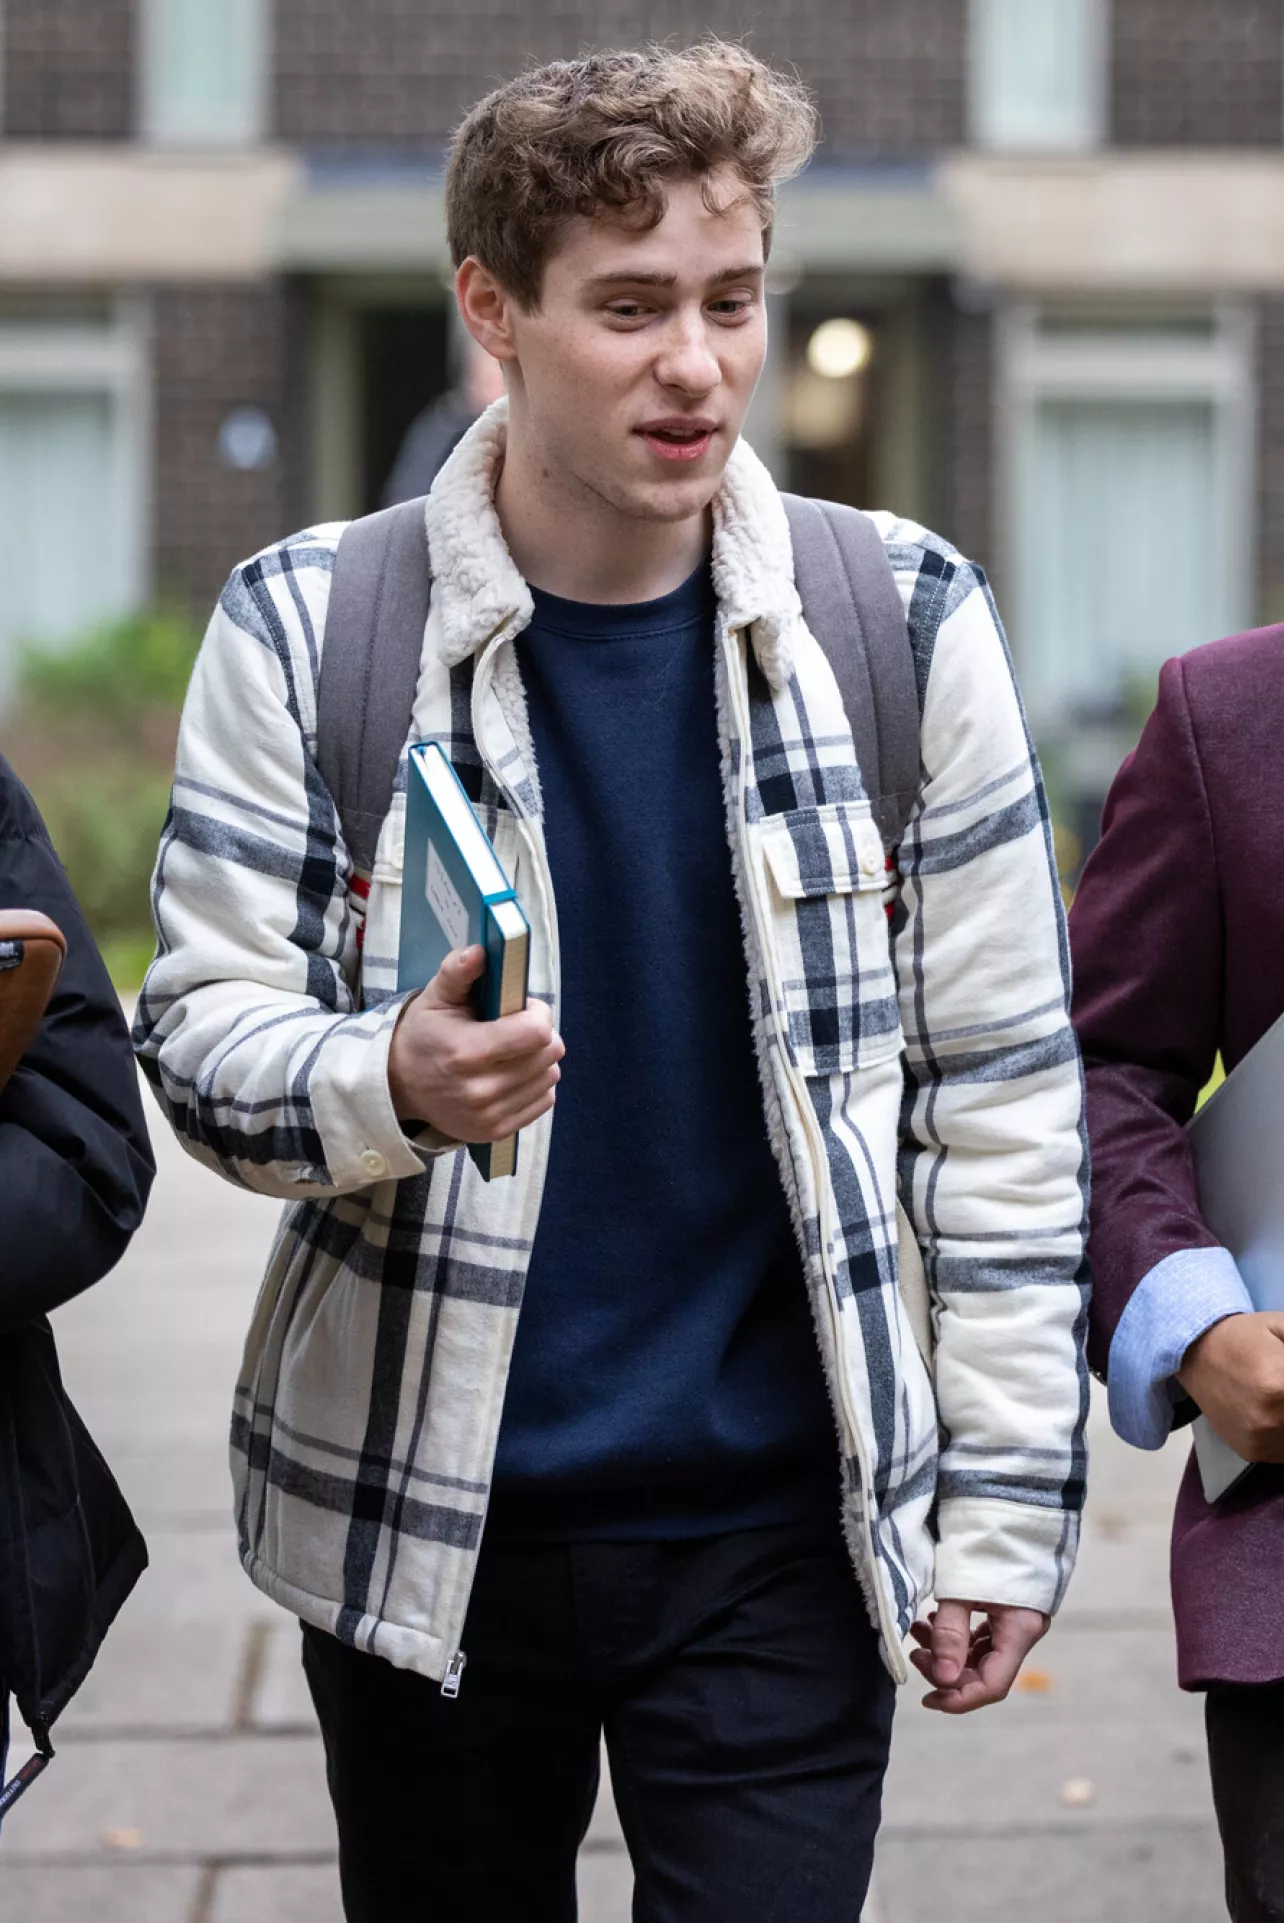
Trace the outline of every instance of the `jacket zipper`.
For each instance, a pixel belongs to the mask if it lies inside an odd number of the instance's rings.
[[[909,1673],[901,1647],[900,1635],[888,1615],[879,1560],[874,1547],[871,1523],[872,1485],[864,1437],[851,1404],[844,1362],[840,1322],[835,1303],[835,1282],[828,1255],[829,1241],[823,1219],[830,1191],[823,1144],[811,1104],[782,1036],[781,1058],[811,1152],[816,1191],[822,1212],[820,1251],[826,1286],[824,1294],[832,1332],[838,1419],[856,1455],[862,1483],[862,1536],[867,1568],[874,1590],[880,1631],[898,1683],[906,1682]],[[745,878],[759,946],[770,981],[774,1016],[780,1001],[773,948],[763,922],[758,886],[748,846],[746,803],[751,725],[742,700],[742,672],[731,631],[724,633],[724,656],[740,739],[738,808]]]
[[[486,753],[479,724],[481,702],[493,676],[493,662],[498,649],[510,636],[510,623],[506,623],[485,648],[475,670],[470,705],[470,720],[474,742],[489,774],[508,802],[518,822],[524,843],[538,871],[548,914],[552,982],[560,989],[560,945],[551,874],[538,837],[532,833],[525,813],[518,800]],[[466,1652],[457,1647],[448,1662],[440,1693],[450,1701],[458,1698],[467,1661]],[[457,1633],[461,1633],[471,1597],[476,1565],[476,1557],[457,1619]],[[484,1531],[490,1496],[482,1514],[479,1544]]]

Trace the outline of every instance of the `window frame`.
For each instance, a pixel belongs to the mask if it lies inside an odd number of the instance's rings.
[[[968,0],[967,45],[967,107],[969,138],[974,147],[992,154],[1070,154],[1091,152],[1108,143],[1110,29],[1109,0],[1077,0],[1084,16],[1088,81],[1081,120],[1074,129],[1058,130],[1041,136],[1005,131],[991,77],[992,9],[997,0]],[[1022,0],[1025,5],[1035,4],[1035,0]]]
[[[140,140],[152,147],[189,150],[240,151],[263,144],[268,134],[272,54],[270,0],[243,0],[251,10],[252,54],[252,84],[240,119],[220,129],[185,125],[179,115],[167,111],[161,86],[161,46],[166,0],[137,0],[138,41],[136,114]]]
[[[124,537],[121,559],[122,613],[145,606],[151,591],[152,426],[153,422],[149,307],[142,296],[122,296],[113,301],[106,321],[7,319],[0,312],[0,392],[7,394],[90,394],[104,397],[111,407],[113,486]],[[0,708],[8,696],[4,665],[0,663]]]
[[[1216,494],[1225,511],[1218,573],[1225,610],[1224,634],[1246,630],[1255,619],[1257,530],[1256,319],[1251,302],[1225,298],[1195,304],[1119,302],[1082,308],[1101,321],[1095,332],[1090,323],[1070,334],[1049,334],[1041,325],[1046,315],[1073,315],[1071,303],[1029,301],[1010,304],[997,318],[996,456],[999,514],[997,571],[1011,627],[1014,658],[1019,678],[1023,666],[1025,599],[1019,543],[1023,509],[1031,484],[1038,410],[1047,401],[1198,401],[1212,411]],[[1044,701],[1032,687],[1026,699],[1035,735],[1063,728],[1067,717],[1059,701]],[[1163,332],[1166,323],[1196,316],[1210,323],[1202,337]]]

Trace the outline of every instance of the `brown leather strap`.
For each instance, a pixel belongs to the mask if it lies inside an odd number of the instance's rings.
[[[33,910],[0,910],[0,1090],[5,1085],[34,1038],[56,984],[65,954],[66,942],[62,932],[50,918]]]

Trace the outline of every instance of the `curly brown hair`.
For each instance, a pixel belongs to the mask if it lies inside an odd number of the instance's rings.
[[[774,70],[737,44],[711,39],[686,49],[652,46],[556,62],[520,74],[478,102],[460,125],[451,144],[446,177],[447,233],[454,263],[475,256],[528,311],[538,306],[544,266],[558,233],[571,218],[605,212],[643,230],[657,225],[665,211],[665,183],[684,178],[698,178],[711,209],[714,170],[733,169],[762,222],[765,247],[770,245],[775,188],[804,168],[815,146],[818,121],[801,83]]]

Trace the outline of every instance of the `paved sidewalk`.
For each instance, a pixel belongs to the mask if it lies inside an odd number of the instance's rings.
[[[242,1577],[233,1548],[224,1439],[236,1364],[277,1206],[237,1193],[189,1163],[156,1126],[161,1172],[147,1225],[117,1275],[55,1319],[67,1383],[135,1506],[154,1561],[59,1730],[58,1760],[5,1826],[0,1856],[0,1916],[48,1923],[342,1923],[320,1755],[297,1662],[297,1629]],[[1112,1443],[1098,1412],[1088,1543],[1066,1611],[1039,1656],[1031,1687],[1002,1709],[957,1724],[921,1712],[908,1691],[901,1701],[871,1915],[877,1923],[1096,1923],[1105,1917],[1212,1923],[1223,1917],[1198,1703],[1176,1693],[1165,1594],[1167,1518],[1180,1452],[1145,1459]],[[609,1801],[603,1800],[581,1858],[582,1923],[628,1923],[630,1877]]]

